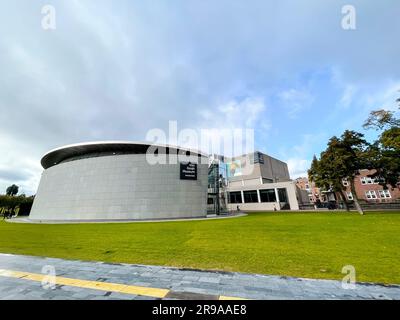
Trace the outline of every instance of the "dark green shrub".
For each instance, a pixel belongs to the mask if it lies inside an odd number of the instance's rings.
[[[30,212],[33,203],[34,197],[27,197],[23,195],[19,196],[14,196],[0,195],[0,215],[2,216],[7,213],[15,214],[19,216],[28,216]]]

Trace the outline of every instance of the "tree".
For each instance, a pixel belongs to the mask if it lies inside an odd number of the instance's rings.
[[[375,169],[376,171],[371,177],[377,178],[380,184],[386,189],[388,184],[394,187],[398,186],[400,175],[400,119],[396,118],[394,112],[383,110],[371,111],[369,118],[364,124],[365,128],[369,129],[373,128],[377,130],[383,130],[377,141],[372,145],[370,147],[368,151],[369,157],[369,169]],[[400,105],[400,98],[395,101]]]
[[[334,136],[329,141],[326,150],[321,153],[320,160],[314,159],[311,167],[309,171],[310,179],[316,183],[319,187],[328,188],[334,192],[339,192],[342,196],[347,207],[346,199],[344,192],[343,179],[348,179],[350,184],[355,206],[360,215],[364,213],[359,203],[355,187],[355,178],[359,173],[360,170],[366,168],[367,163],[366,152],[369,145],[364,138],[363,134],[353,131],[346,130],[340,138]]]
[[[6,189],[6,195],[10,196],[14,196],[18,194],[19,188],[17,185],[14,184],[10,186]]]
[[[314,182],[317,186],[323,190],[332,192],[336,192],[340,193],[344,202],[345,208],[348,212],[349,209],[346,198],[344,194],[344,186],[342,183],[342,178],[335,169],[333,164],[334,162],[329,159],[332,153],[322,152],[321,155],[321,160],[318,160],[315,154],[310,168],[308,174],[310,181]]]
[[[400,125],[400,119],[395,118],[394,113],[393,111],[389,111],[381,109],[380,110],[376,110],[371,112],[367,120],[364,122],[363,126],[365,129],[369,129],[374,128],[377,130],[381,130],[385,128],[386,127],[399,127]]]
[[[353,195],[354,203],[357,210],[360,214],[364,214],[364,213],[359,203],[358,198],[355,187],[355,178],[360,174],[360,170],[365,169],[368,163],[368,157],[366,157],[366,152],[368,149],[369,145],[365,139],[363,134],[354,131],[350,131],[346,130],[342,136],[338,148],[338,155],[342,162],[343,160],[343,172],[347,174],[347,178],[350,183],[351,191]]]

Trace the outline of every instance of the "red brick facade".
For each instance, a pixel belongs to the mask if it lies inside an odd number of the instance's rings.
[[[368,176],[373,174],[375,170],[361,170],[360,175],[355,178],[355,187],[358,199],[373,203],[388,202],[392,202],[400,199],[400,189],[389,186],[387,190],[384,190],[383,186],[379,185],[378,182]],[[327,201],[326,196],[320,189],[316,187],[314,183],[309,182],[308,178],[296,178],[296,184],[299,188],[308,192],[310,201],[314,204],[318,198],[323,202]],[[345,179],[343,183],[346,188],[345,192],[348,201],[354,200],[353,199],[350,185]],[[335,198],[339,199],[342,197],[338,194]]]
[[[383,186],[379,185],[380,184],[372,178],[367,177],[375,172],[374,170],[361,170],[360,175],[355,178],[355,187],[358,199],[367,201],[368,202],[392,202],[396,200],[400,199],[400,191],[398,187],[394,188],[389,185],[387,190],[384,190]],[[347,186],[346,195],[348,200],[352,200],[351,195],[351,190],[350,185]],[[343,182],[346,184],[346,181]]]
[[[301,189],[307,191],[309,198],[311,203],[315,203],[318,198],[323,202],[325,201],[324,197],[326,197],[322,194],[321,196],[321,190],[315,186],[315,183],[311,182],[309,182],[308,178],[303,177],[295,179],[297,187]]]

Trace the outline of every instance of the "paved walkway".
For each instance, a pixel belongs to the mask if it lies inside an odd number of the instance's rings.
[[[212,300],[235,299],[353,299],[400,299],[400,286],[386,286],[367,284],[357,284],[355,289],[343,289],[340,281],[303,279],[251,274],[216,272],[150,266],[76,261],[15,255],[0,254],[0,299],[8,300],[15,299],[59,299],[63,300],[76,299],[86,299],[90,300],[101,299],[202,299]],[[48,279],[43,275],[46,271],[45,266],[54,267],[57,275],[54,289],[45,289],[42,285],[42,281]]]

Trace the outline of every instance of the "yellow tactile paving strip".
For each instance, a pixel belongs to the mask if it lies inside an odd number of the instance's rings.
[[[104,282],[93,281],[69,278],[56,276],[55,280],[55,284],[90,289],[127,294],[145,296],[159,298],[165,298],[170,291],[171,290],[166,289],[146,287]],[[31,273],[19,271],[0,269],[0,276],[4,277],[41,282],[48,276],[41,274]],[[244,300],[244,299],[237,297],[219,296],[219,300]]]

